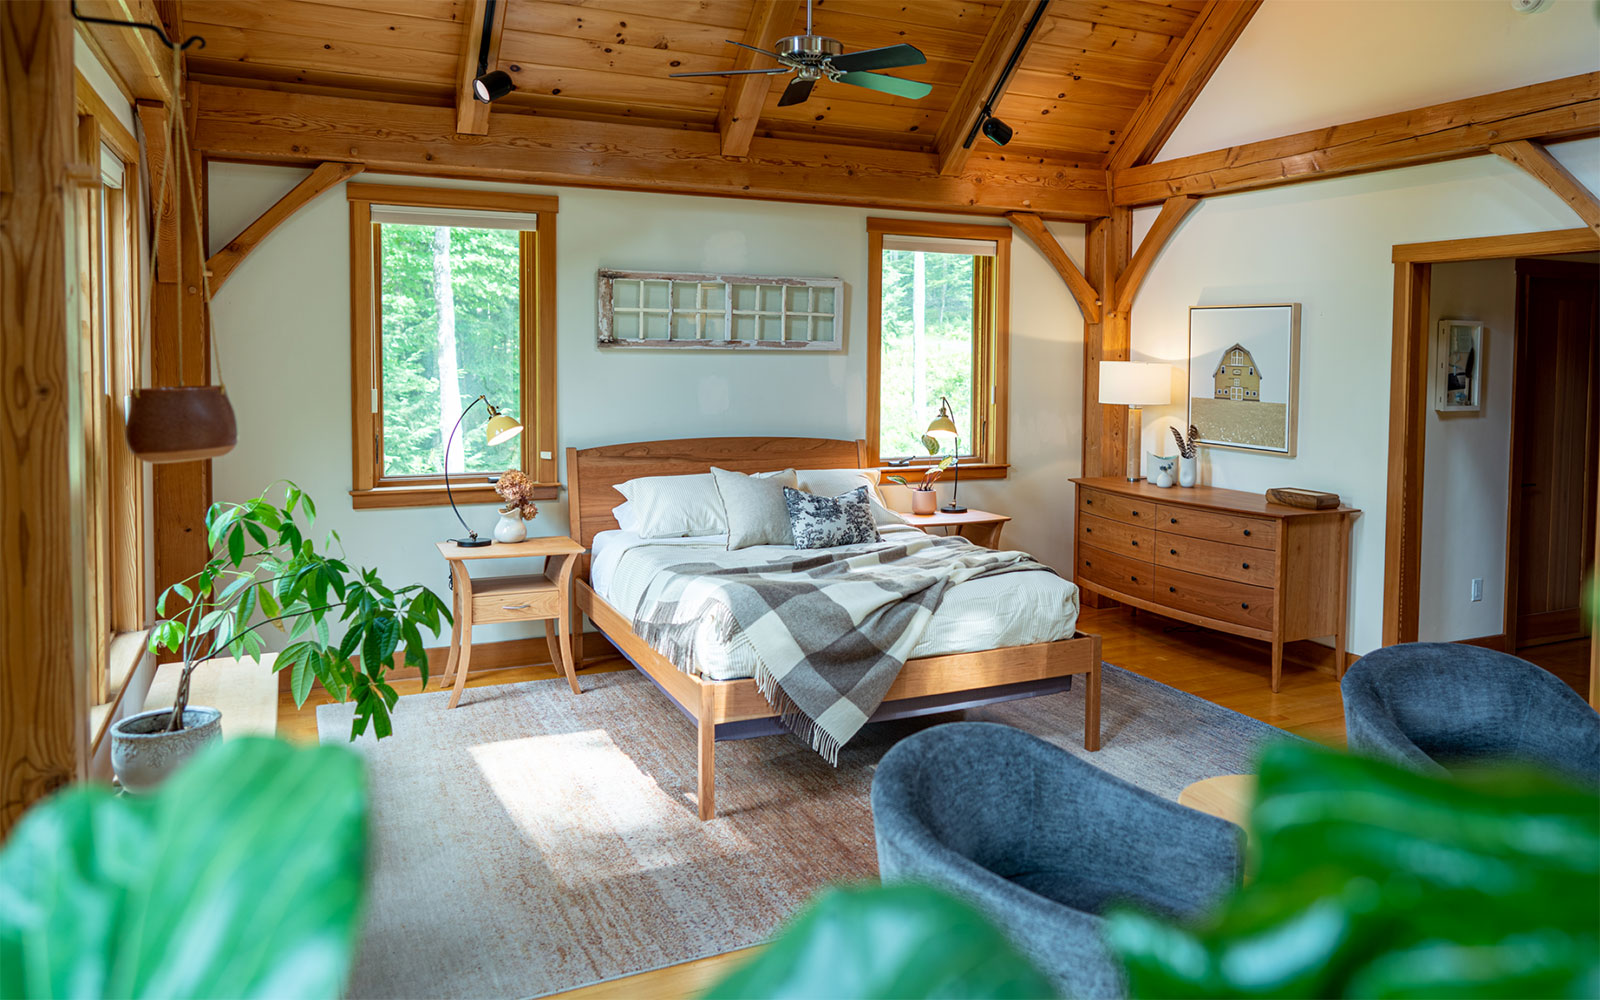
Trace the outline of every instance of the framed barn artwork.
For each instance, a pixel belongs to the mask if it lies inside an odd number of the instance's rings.
[[[1289,457],[1295,456],[1298,368],[1299,303],[1283,304],[1191,307],[1189,321],[1189,370],[1188,421],[1199,430],[1201,443],[1213,447],[1261,452]]]

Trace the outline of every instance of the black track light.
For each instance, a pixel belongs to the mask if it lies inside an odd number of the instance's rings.
[[[473,87],[475,97],[480,102],[488,104],[509,94],[515,89],[512,79],[508,73],[502,70],[495,70],[479,76],[475,79]]]
[[[990,116],[984,119],[982,126],[982,133],[997,145],[1004,146],[1013,138],[1014,130],[1010,126],[997,118]]]

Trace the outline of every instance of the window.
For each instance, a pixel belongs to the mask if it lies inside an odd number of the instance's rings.
[[[840,351],[843,347],[843,333],[839,320],[843,281],[836,279],[790,278],[601,270],[597,344],[603,348],[699,348]]]
[[[934,461],[922,439],[945,399],[951,404],[965,476],[1004,476],[1007,392],[1010,227],[869,218],[869,313],[867,451],[873,464],[928,464]]]
[[[108,703],[141,655],[141,641],[119,642],[119,636],[145,627],[144,470],[126,445],[123,403],[140,376],[134,324],[137,311],[136,195],[138,146],[132,135],[81,77],[77,93],[77,183],[71,203],[74,300],[78,334],[75,343],[82,439],[83,546],[89,645],[88,706]]]
[[[560,493],[555,453],[555,330],[554,265],[557,200],[546,196],[349,183],[352,228],[354,505],[359,508],[445,504],[444,474],[447,464],[457,503],[497,502],[490,480],[509,468],[520,468],[534,479],[546,499]],[[525,432],[506,444],[490,446],[483,431],[490,413],[478,397],[521,422]]]

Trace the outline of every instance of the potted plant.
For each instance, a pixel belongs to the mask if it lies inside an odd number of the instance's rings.
[[[508,504],[499,510],[501,516],[493,531],[493,536],[496,541],[504,543],[513,543],[525,540],[527,536],[525,522],[537,517],[538,509],[534,499],[535,485],[530,477],[520,470],[513,469],[506,472],[497,479],[494,489]]]
[[[221,737],[219,710],[188,704],[193,670],[219,655],[259,659],[266,646],[261,630],[270,624],[284,633],[288,643],[274,661],[273,671],[289,670],[291,691],[301,706],[318,680],[336,698],[356,701],[351,739],[371,728],[380,740],[393,730],[389,714],[399,695],[383,678],[396,650],[404,646],[404,664],[420,669],[424,688],[429,674],[422,630],[435,634],[452,619],[444,601],[419,583],[392,590],[370,569],[352,570],[342,557],[325,550],[340,544],[337,532],[330,532],[321,552],[306,534],[315,519],[315,502],[293,483],[284,483],[285,503],[279,508],[264,495],[239,503],[216,502],[206,513],[208,540],[213,556],[198,573],[167,588],[156,601],[159,619],[150,630],[149,649],[178,652],[182,666],[173,706],[140,713],[119,721],[112,729],[112,764],[125,789],[148,791],[202,746]],[[188,602],[182,611],[165,619],[168,602]],[[343,635],[334,639],[333,625],[343,627]]]
[[[955,456],[949,456],[924,470],[920,482],[915,486],[911,486],[904,477],[897,475],[887,477],[891,481],[910,488],[912,492],[912,513],[920,515],[931,515],[937,512],[937,497],[934,491],[934,485],[945,470],[956,462]]]

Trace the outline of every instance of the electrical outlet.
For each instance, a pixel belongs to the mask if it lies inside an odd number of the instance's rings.
[[[1483,578],[1472,578],[1470,588],[1470,600],[1473,602],[1480,602],[1483,598]]]

